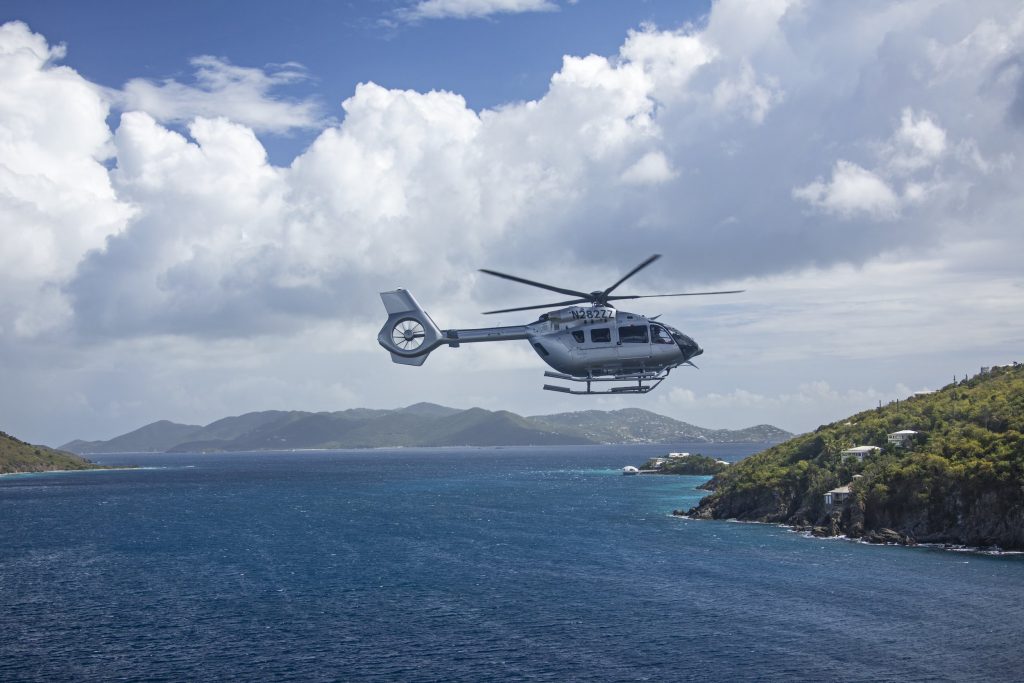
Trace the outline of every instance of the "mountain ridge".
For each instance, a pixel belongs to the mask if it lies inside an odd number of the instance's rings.
[[[526,417],[507,411],[491,411],[480,408],[459,409],[423,402],[392,410],[359,408],[333,412],[263,411],[222,418],[202,427],[161,420],[111,439],[94,441],[74,440],[60,447],[76,453],[246,451],[327,448],[360,448],[434,446],[569,445],[701,442],[775,442],[792,435],[771,425],[760,425],[740,430],[706,429],[638,408],[609,411],[595,410]]]

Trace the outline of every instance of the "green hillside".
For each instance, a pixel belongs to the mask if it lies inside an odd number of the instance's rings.
[[[1024,549],[1024,366],[1016,365],[997,368],[934,392],[854,415],[768,449],[733,466],[707,484],[714,492],[687,513],[693,517],[774,522],[814,528],[816,533],[906,542],[935,542]],[[920,432],[908,448],[887,444],[887,434],[906,429]],[[840,455],[844,449],[862,445],[880,446],[882,450],[859,459]],[[841,503],[826,506],[825,492],[849,484],[849,497]]]
[[[21,441],[3,432],[0,432],[0,474],[28,472],[38,472],[58,470],[69,470],[92,469],[98,466],[73,454],[55,450],[42,446],[36,446]]]
[[[202,428],[196,425],[187,425],[161,420],[107,441],[91,441],[75,440],[60,447],[81,454],[120,452],[158,452],[163,451],[191,436]]]

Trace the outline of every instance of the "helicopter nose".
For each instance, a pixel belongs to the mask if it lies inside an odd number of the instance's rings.
[[[681,339],[677,340],[681,351],[685,362],[697,356],[701,355],[703,351],[695,341],[688,337],[684,337]]]

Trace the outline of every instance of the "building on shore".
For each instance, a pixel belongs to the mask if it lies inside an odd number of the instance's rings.
[[[825,505],[830,507],[844,503],[852,495],[851,486],[848,484],[836,488],[829,491],[824,494],[824,499]]]

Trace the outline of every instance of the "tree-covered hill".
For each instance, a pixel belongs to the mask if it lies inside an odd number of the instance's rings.
[[[711,480],[706,487],[714,491],[687,514],[701,518],[753,520],[816,527],[816,533],[908,542],[936,542],[1024,549],[1024,366],[1015,364],[990,370],[937,391],[869,410],[784,442],[734,465]],[[907,448],[887,444],[887,434],[906,429],[920,432]],[[841,456],[842,450],[859,445],[881,446],[881,450],[862,459]],[[826,505],[824,493],[849,484],[850,496],[840,504]]]
[[[37,446],[23,442],[3,432],[0,432],[0,474],[27,472],[37,472],[59,470],[67,470],[90,469],[98,467],[89,461],[70,453],[55,450],[42,446]]]
[[[599,443],[677,443],[689,441],[718,442],[778,442],[791,434],[770,425],[760,425],[741,430],[705,429],[645,410],[589,411],[543,416],[524,417],[507,411],[489,411],[479,408],[461,410],[428,403],[420,403],[396,410],[358,408],[335,412],[265,411],[221,419],[204,427],[163,421],[156,422],[106,441],[72,441],[61,447],[80,454],[165,451],[188,452],[276,450],[286,449],[442,446],[583,445]]]
[[[728,462],[697,453],[683,457],[672,457],[666,458],[658,457],[649,459],[638,468],[643,472],[653,472],[659,474],[694,475],[712,475],[720,473],[730,466]]]

